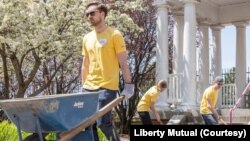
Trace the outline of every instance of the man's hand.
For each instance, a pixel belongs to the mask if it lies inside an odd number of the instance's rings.
[[[218,116],[218,121],[225,125],[229,125],[228,124],[222,117],[223,116]]]
[[[121,94],[122,95],[124,95],[126,99],[128,99],[132,97],[134,93],[134,84],[130,83],[125,83],[124,88],[124,89]]]

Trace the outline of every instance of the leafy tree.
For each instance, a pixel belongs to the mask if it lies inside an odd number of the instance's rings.
[[[235,83],[235,67],[232,68],[227,70],[224,70],[223,77],[224,75],[225,83],[227,84],[231,84]]]

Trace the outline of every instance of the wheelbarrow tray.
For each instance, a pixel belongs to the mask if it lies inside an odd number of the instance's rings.
[[[0,103],[1,108],[3,109],[10,120],[19,128],[23,131],[32,133],[40,131],[44,133],[53,132],[59,132],[68,131],[78,126],[83,123],[96,112],[97,108],[98,100],[98,92],[88,92],[86,93],[62,94],[35,97],[27,98],[21,98],[6,100],[1,100]]]

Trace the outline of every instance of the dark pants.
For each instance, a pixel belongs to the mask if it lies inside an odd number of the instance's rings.
[[[202,117],[206,125],[217,125],[218,123],[218,122],[214,114],[203,114]]]
[[[110,110],[109,112],[108,112],[96,121],[96,122],[93,126],[93,131],[94,139],[95,141],[99,141],[98,135],[97,132],[97,127],[99,127],[105,135],[108,140],[111,141],[120,141],[120,139],[116,131],[113,126],[112,119],[112,114]],[[97,110],[101,109],[103,107],[109,103],[116,98],[117,91],[113,90],[103,89],[99,89],[94,91],[100,91],[98,105]],[[92,91],[93,93],[93,90],[86,90],[86,89],[83,91]]]
[[[152,125],[152,123],[149,112],[147,111],[143,111],[145,112],[138,112],[139,115],[143,125]]]

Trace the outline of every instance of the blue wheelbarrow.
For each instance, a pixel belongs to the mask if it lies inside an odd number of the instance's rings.
[[[10,120],[16,125],[18,132],[19,141],[23,141],[21,131],[23,131],[37,135],[36,138],[31,137],[32,135],[24,139],[24,141],[43,141],[45,140],[44,136],[52,132],[57,134],[58,140],[63,141],[92,141],[94,140],[92,128],[92,124],[99,118],[109,111],[123,100],[123,96],[117,98],[98,111],[97,110],[98,99],[99,93],[95,92],[87,92],[82,93],[66,94],[61,94],[45,96],[34,97],[28,98],[21,98],[6,100],[1,100],[0,103],[1,108],[3,109]]]

